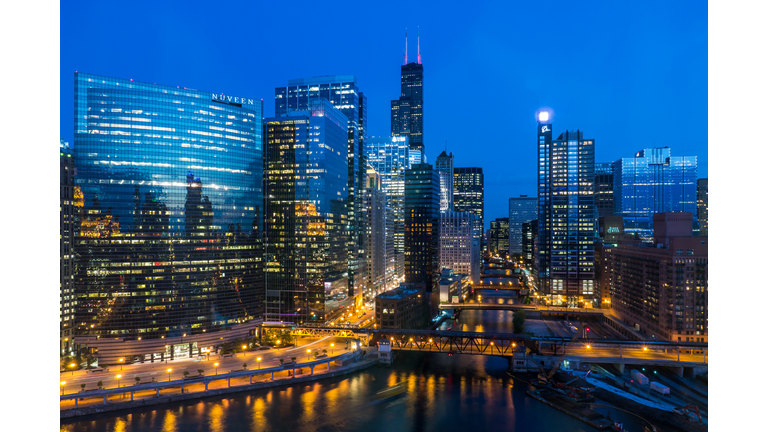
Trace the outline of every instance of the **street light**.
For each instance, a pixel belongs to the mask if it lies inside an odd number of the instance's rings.
[[[334,343],[332,343],[330,344],[331,348],[332,354],[333,356],[333,351]]]
[[[242,348],[244,351],[244,358],[246,354],[245,353],[246,345],[243,345]]]
[[[255,360],[257,360],[258,369],[260,369],[260,363],[262,359],[263,358],[259,357]]]
[[[63,387],[66,383],[66,381],[62,381],[60,382],[61,390],[61,395],[63,395]]]
[[[167,370],[169,377],[169,381],[171,380],[171,376],[170,375],[172,370],[173,369],[169,368]]]
[[[122,370],[122,366],[124,361],[124,358],[120,358],[119,360],[121,368],[119,369]]]
[[[121,374],[117,374],[119,375],[116,375],[117,383],[117,388],[119,388],[119,383],[121,376]]]
[[[219,363],[215,363],[214,365],[216,368],[216,374],[217,376],[217,371]]]
[[[310,354],[311,350],[309,349],[307,349],[308,358],[308,362],[310,358]]]
[[[69,366],[72,368],[76,367],[76,364],[75,363],[71,363]],[[73,376],[74,374],[74,370],[73,368],[72,373],[71,375]]]

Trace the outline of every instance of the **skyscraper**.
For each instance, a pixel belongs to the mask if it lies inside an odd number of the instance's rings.
[[[474,223],[478,216],[469,212],[441,212],[440,219],[440,269],[452,269],[455,273],[469,276],[472,283],[480,283],[482,267],[482,262],[480,246],[480,239],[474,235],[475,228]]]
[[[68,143],[60,139],[60,355],[71,354],[71,340],[74,335],[75,314],[74,275],[75,254],[74,250],[76,215],[76,210],[82,203],[81,199],[76,202],[75,197],[73,152]]]
[[[75,244],[77,267],[75,275],[76,315],[75,345],[97,349],[100,362],[116,364],[121,356],[127,361],[185,357],[233,340],[254,335],[264,310],[263,271],[261,258],[262,178],[262,104],[260,100],[80,73],[75,74],[75,143],[74,147],[76,196],[81,192],[83,205]]]
[[[401,67],[401,94],[399,100],[391,100],[391,136],[396,137],[406,136],[410,138],[409,144],[412,149],[421,151],[424,155],[423,126],[423,68],[420,58],[420,52],[417,58],[417,62],[407,63],[407,36],[406,34],[406,53],[404,63]]]
[[[497,255],[501,257],[506,257],[509,253],[509,218],[498,218],[490,222],[489,251],[491,255]]]
[[[595,173],[594,186],[595,202],[597,213],[596,217],[610,217],[614,215],[613,178],[613,163],[595,163]]]
[[[291,110],[307,110],[311,100],[319,97],[327,100],[348,118],[348,214],[347,218],[349,238],[348,245],[349,297],[360,297],[362,282],[362,270],[364,266],[364,230],[362,220],[357,216],[361,214],[362,198],[362,191],[364,187],[366,166],[364,161],[365,131],[367,127],[367,105],[366,98],[359,88],[354,75],[331,75],[289,80],[288,86],[275,88],[275,116],[285,115]]]
[[[534,242],[538,234],[538,218],[524,223],[522,225],[522,254],[523,262],[526,268],[531,269],[533,268],[534,254]]]
[[[323,98],[314,98],[308,104],[310,109],[293,111],[281,116],[264,120],[265,144],[264,181],[265,189],[265,227],[266,321],[323,322],[328,312],[336,308],[336,304],[329,305],[325,298],[349,300],[346,278],[347,267],[346,230],[348,172],[347,165],[347,117]]]
[[[439,271],[439,226],[440,222],[439,201],[439,179],[437,173],[430,164],[415,164],[409,169],[405,171],[405,193],[404,197],[405,223],[405,283],[422,284],[427,293],[431,293],[437,289]]]
[[[404,183],[405,170],[412,166],[409,155],[412,151],[408,148],[408,137],[368,137],[366,141],[365,153],[368,164],[381,175],[381,186],[387,197],[387,205],[394,210],[393,233],[394,251],[401,254],[404,250]]]
[[[699,227],[699,235],[704,236],[708,236],[708,178],[702,178],[697,180],[697,215]]]
[[[440,182],[440,211],[453,211],[454,207],[454,200],[453,196],[454,186],[453,187],[454,180],[453,153],[448,154],[444,151],[435,159],[435,168],[438,173]]]
[[[696,205],[697,158],[693,156],[684,156],[672,157],[670,147],[645,148],[630,158],[621,158],[614,163],[614,215],[623,217],[626,233],[637,233],[643,240],[651,240],[653,232],[653,214],[665,212],[692,212],[694,216],[694,226],[696,226]]]
[[[484,178],[482,168],[476,167],[465,168],[463,167],[458,167],[454,169],[454,211],[461,212],[470,212],[480,216],[475,222],[475,235],[480,239],[482,252],[483,241],[485,229],[484,226]]]
[[[371,303],[377,294],[385,291],[386,271],[386,224],[385,220],[386,214],[386,196],[381,187],[381,177],[374,169],[370,168],[367,171],[367,180],[364,192],[363,211],[366,229],[365,244],[367,267],[365,274],[364,299]]]
[[[594,239],[595,235],[594,194],[594,139],[584,139],[581,131],[565,131],[556,140],[552,140],[552,126],[550,112],[543,109],[537,113],[539,162],[538,166],[539,188],[539,252],[538,266],[535,270],[539,289],[545,295],[565,296],[567,302],[572,305],[585,301],[592,301],[594,294]]]
[[[529,197],[526,195],[520,195],[520,197],[515,197],[509,198],[509,255],[522,254],[522,244],[523,240],[522,231],[522,223],[538,218],[538,201],[537,197]]]

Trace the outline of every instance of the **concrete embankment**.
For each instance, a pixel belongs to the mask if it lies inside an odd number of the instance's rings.
[[[213,389],[206,391],[171,395],[124,402],[111,402],[105,405],[98,405],[60,411],[60,419],[85,416],[114,411],[127,410],[143,407],[159,405],[167,403],[208,398],[241,392],[278,387],[285,387],[301,383],[315,381],[349,374],[378,364],[377,358],[372,356],[356,363],[328,372],[316,372],[315,374],[298,377],[288,378],[218,389]]]

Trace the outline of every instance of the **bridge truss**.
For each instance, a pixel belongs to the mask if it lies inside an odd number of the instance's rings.
[[[506,356],[512,356],[515,349],[523,344],[524,340],[513,335],[503,334],[489,334],[462,332],[429,332],[429,334],[414,334],[408,331],[386,330],[381,332],[381,338],[389,340],[392,349],[458,353]]]
[[[329,336],[343,338],[359,338],[360,336],[356,331],[352,329],[321,327],[296,327],[290,331],[291,336],[308,337],[324,337]]]

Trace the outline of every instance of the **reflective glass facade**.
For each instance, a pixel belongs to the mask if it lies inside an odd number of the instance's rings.
[[[634,157],[618,159],[614,164],[614,214],[624,218],[625,230],[628,234],[637,233],[645,240],[650,240],[653,235],[653,214],[665,212],[692,212],[694,216],[694,226],[698,225],[696,217],[697,209],[697,156],[682,156],[672,157],[670,147],[660,148],[647,148],[636,153]]]
[[[708,178],[702,178],[697,180],[697,215],[699,226],[699,235],[704,236],[708,236]]]
[[[76,207],[74,181],[74,161],[72,149],[67,142],[60,140],[60,354],[69,354],[71,350],[71,344],[74,328],[74,312],[76,303],[74,293],[74,242]],[[83,204],[80,199],[77,204]]]
[[[275,88],[275,116],[287,115],[292,110],[308,110],[313,99],[324,98],[348,118],[348,237],[349,297],[361,296],[362,288],[362,274],[365,265],[363,221],[358,217],[362,207],[362,191],[364,187],[366,166],[364,158],[365,134],[367,127],[367,99],[358,86],[355,75],[331,75],[289,80],[288,86]]]
[[[613,183],[613,163],[595,163],[595,177],[594,184],[595,202],[597,214],[596,217],[612,217],[614,214]]]
[[[76,334],[81,335],[147,339],[199,334],[223,329],[258,318],[263,314],[263,285],[261,256],[262,150],[262,104],[260,100],[79,73],[75,73],[75,185],[83,196],[76,236]]]
[[[404,198],[405,220],[405,283],[423,284],[427,292],[437,291],[439,271],[439,225],[440,221],[439,202],[439,179],[437,173],[430,164],[415,164],[409,169],[405,171],[405,194]]]
[[[509,253],[509,218],[498,218],[490,222],[489,239],[489,252],[493,255],[497,255],[501,257],[506,257]]]
[[[522,226],[523,223],[538,218],[538,198],[525,195],[518,197],[513,197],[509,199],[509,251],[510,255],[517,254],[522,254],[523,250],[522,245],[523,241]]]
[[[482,168],[476,167],[468,168],[454,168],[454,180],[453,184],[454,206],[454,211],[459,212],[470,212],[476,214],[479,218],[473,222],[475,226],[475,236],[480,239],[481,251],[483,246],[484,220],[484,178]]]
[[[453,211],[454,204],[453,195],[454,186],[453,185],[454,177],[453,172],[454,168],[453,164],[454,158],[452,153],[448,154],[444,151],[435,159],[435,168],[438,173],[440,181],[440,212]]]
[[[308,101],[309,111],[291,111],[288,115],[264,120],[265,146],[264,166],[265,202],[265,249],[266,307],[265,320],[301,323],[308,322],[324,322],[327,311],[334,309],[336,304],[348,298],[347,265],[347,217],[348,211],[347,118],[326,100],[318,98]]]

